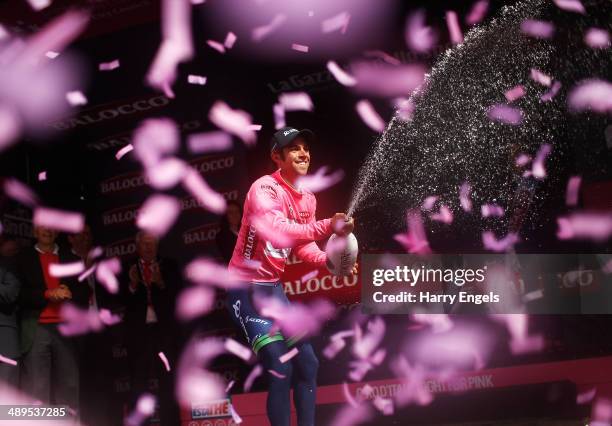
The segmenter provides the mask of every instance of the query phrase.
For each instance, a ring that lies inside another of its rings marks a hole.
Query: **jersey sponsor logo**
[[[247,315],[245,318],[246,320],[246,322],[252,322],[267,325],[269,324],[269,321],[265,320],[261,318],[252,317]]]
[[[297,295],[311,293],[315,293],[321,291],[329,291],[334,289],[338,289],[346,287],[354,287],[358,282],[358,276],[354,275],[342,277],[329,274],[321,277],[316,277],[303,282],[299,279],[297,280],[284,282],[284,290],[287,295]]]
[[[256,246],[257,240],[257,233],[256,228],[250,224],[248,233],[246,235],[246,240],[244,246],[243,253],[243,257],[248,260],[251,259]]]
[[[283,132],[284,137],[285,136],[290,135],[288,134],[299,132],[295,129],[290,129]]]
[[[299,218],[303,220],[309,220],[311,216],[311,213],[307,211],[301,211],[297,214],[299,214]]]

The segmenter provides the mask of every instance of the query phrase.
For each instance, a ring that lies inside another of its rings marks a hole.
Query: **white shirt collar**
[[[52,253],[55,255],[58,255],[59,251],[59,246],[56,244],[54,244],[54,248]],[[38,247],[38,244],[35,244],[34,246],[35,250],[39,253],[47,253],[49,252],[45,252]]]

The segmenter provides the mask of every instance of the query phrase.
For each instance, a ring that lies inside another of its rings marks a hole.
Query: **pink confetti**
[[[97,266],[97,265],[94,264],[89,268],[79,275],[78,280],[80,282],[81,282],[90,276],[95,270]]]
[[[8,105],[0,104],[0,151],[14,144],[18,138],[22,130],[22,122],[18,112],[12,107]]]
[[[608,113],[612,111],[612,84],[607,81],[596,79],[583,80],[573,88],[568,96],[568,103],[570,111],[577,112],[588,110],[592,110],[601,113]]]
[[[410,94],[423,84],[426,68],[419,64],[415,64],[394,66],[372,62],[361,61],[352,64],[352,73],[357,82],[356,89],[361,93],[368,95],[373,95],[383,97],[389,97],[404,96]]]
[[[416,313],[411,315],[411,319],[417,323],[430,326],[433,333],[443,333],[453,328],[454,324],[450,318],[447,314],[422,314]]]
[[[112,294],[117,294],[119,289],[119,284],[116,276],[121,270],[121,263],[117,257],[112,258],[100,261],[96,269],[96,279]]]
[[[520,167],[524,166],[529,163],[532,159],[529,155],[525,154],[522,154],[518,155],[515,161],[515,164]]]
[[[223,44],[225,48],[229,49],[233,48],[234,45],[237,39],[237,36],[231,31],[227,33],[227,34]]]
[[[296,181],[296,186],[302,188],[306,189],[314,193],[320,192],[335,185],[344,178],[344,170],[338,170],[330,174],[327,174],[328,166],[323,166],[317,170],[314,175],[300,176]]]
[[[14,360],[9,358],[2,355],[0,355],[0,362],[15,366],[17,365],[17,361]]]
[[[190,194],[194,196],[203,207],[212,212],[218,214],[225,212],[227,204],[225,198],[220,194],[216,192],[211,188],[197,171],[193,169],[189,169],[182,182],[184,187]]]
[[[318,276],[319,270],[317,269],[314,270],[309,272],[305,274],[301,277],[300,281],[304,283]]]
[[[424,201],[422,205],[422,209],[426,211],[427,211],[431,210],[434,206],[435,202],[437,201],[439,197],[437,196],[428,196]]]
[[[534,335],[519,339],[512,339],[510,342],[510,348],[512,353],[516,355],[528,353],[539,352],[543,350],[545,346],[545,342],[542,335]]]
[[[260,131],[262,129],[262,125],[258,124],[252,124],[248,126],[248,129],[251,130],[256,131]]]
[[[337,14],[332,17],[322,21],[321,24],[321,29],[322,33],[328,33],[340,30],[340,33],[345,34],[350,21],[351,16],[346,10]]]
[[[192,84],[201,85],[205,85],[207,81],[207,77],[199,75],[195,75],[192,74],[188,75],[188,83]]]
[[[295,92],[291,93],[284,93],[279,96],[279,102],[282,106],[285,111],[294,111],[301,110],[312,111],[314,107],[312,101],[310,97],[307,93],[303,92]]]
[[[228,394],[229,392],[235,384],[235,381],[233,380],[229,382],[225,389],[225,393]]]
[[[345,86],[350,87],[357,85],[357,80],[352,76],[345,71],[334,61],[327,61],[327,68],[337,81],[341,84]]]
[[[460,204],[464,211],[469,212],[472,210],[472,202],[470,198],[471,186],[468,182],[465,182],[460,185],[459,194]]]
[[[54,59],[58,57],[60,55],[59,52],[51,51],[49,51],[45,53],[45,56],[50,59]]]
[[[572,176],[568,181],[567,185],[566,194],[566,205],[571,206],[576,206],[578,202],[578,198],[581,181],[581,176]]]
[[[503,239],[497,240],[493,232],[489,231],[484,231],[482,235],[483,244],[486,249],[497,252],[504,252],[510,250],[519,240],[517,234],[513,233],[508,233]]]
[[[164,365],[166,371],[170,372],[171,370],[169,362],[166,356],[163,352],[159,352],[158,355],[158,356]]]
[[[553,0],[554,4],[561,9],[568,11],[582,14],[586,14],[584,7],[579,0]]]
[[[212,48],[223,54],[224,52],[225,54],[225,46],[221,43],[214,40],[207,40],[206,43]]]
[[[244,393],[249,392],[253,384],[257,377],[258,377],[263,373],[263,369],[261,365],[257,364],[251,371],[245,380],[244,385]]]
[[[325,347],[323,351],[323,355],[328,359],[333,359],[346,345],[345,341],[343,340],[334,340],[332,339],[329,344]]]
[[[369,321],[367,325],[367,333],[362,336],[358,333],[355,334],[355,341],[352,350],[353,354],[358,358],[362,360],[369,358],[372,353],[382,341],[385,335],[386,327],[384,320],[380,317],[375,317],[374,319]]]
[[[251,124],[251,116],[247,112],[240,110],[233,110],[225,103],[221,101],[217,101],[211,108],[208,116],[210,121],[217,126],[231,134],[233,134],[243,140],[247,145],[251,146],[255,144],[256,140],[256,133],[248,128]]]
[[[379,50],[369,50],[364,52],[364,56],[372,58],[376,58],[381,59],[385,62],[389,64],[394,66],[398,66],[401,65],[401,61],[383,51]]]
[[[405,406],[411,402],[415,402],[419,405],[429,405],[433,400],[433,396],[429,390],[425,383],[425,373],[422,368],[418,366],[412,367],[402,354],[391,364],[391,368],[397,377],[401,378],[402,382],[400,389],[395,396],[395,401],[398,406]]]
[[[530,72],[530,76],[532,80],[538,83],[547,87],[550,87],[552,83],[552,78],[538,69],[532,68]]]
[[[123,147],[116,152],[115,157],[118,161],[119,160],[128,153],[132,151],[134,148],[132,144],[127,144],[127,145]]]
[[[377,396],[376,396],[374,400],[373,404],[383,415],[388,416],[393,415],[394,411],[394,407],[393,402],[391,399],[384,398]]]
[[[592,406],[591,418],[589,424],[593,426],[609,426],[612,422],[612,401],[608,398],[598,397],[594,402]]]
[[[154,194],[147,199],[143,204],[138,213],[136,224],[139,228],[149,233],[158,237],[165,235],[175,222],[180,212],[181,208],[179,201],[174,197],[163,194]]]
[[[38,198],[34,192],[28,187],[24,184],[13,178],[9,178],[4,181],[4,191],[6,195],[15,200],[27,206],[31,207],[35,207],[38,203]]]
[[[137,401],[135,409],[124,419],[125,426],[140,426],[145,423],[146,419],[154,414],[157,401],[154,395],[149,393],[145,393],[140,395]]]
[[[408,232],[404,234],[395,234],[394,239],[401,244],[408,253],[420,254],[422,255],[432,253],[428,243],[420,212],[415,210],[407,211],[407,220]]]
[[[335,426],[356,426],[369,421],[375,416],[369,405],[359,405],[355,407],[347,403],[335,416],[331,423]]]
[[[612,214],[608,213],[584,212],[580,213],[574,213],[564,217],[558,217],[557,220],[558,227],[557,236],[560,240],[575,239],[586,239],[598,242],[604,242],[609,239],[612,234]]]
[[[547,157],[552,151],[552,145],[548,144],[543,144],[539,149],[536,155],[532,165],[532,174],[536,179],[543,180],[546,176],[545,162]]]
[[[170,189],[179,183],[185,177],[189,170],[188,166],[183,160],[173,157],[169,158],[166,158],[147,168],[145,172],[147,185],[158,190],[166,190]]]
[[[543,289],[540,289],[526,293],[523,297],[523,301],[526,303],[536,300],[541,299],[544,295],[544,291]]]
[[[232,419],[235,424],[241,424],[243,421],[241,417],[239,416],[234,407],[231,403],[230,405],[230,411]]]
[[[53,277],[64,277],[77,275],[81,273],[85,270],[85,265],[83,261],[77,261],[79,262],[64,263],[60,264],[56,263],[51,263],[49,266],[49,274]]]
[[[292,50],[293,50],[304,53],[308,53],[309,51],[309,46],[295,43],[294,42],[291,46]]]
[[[155,165],[166,155],[175,153],[180,148],[180,136],[179,131],[174,121],[166,118],[154,118],[143,121],[135,131],[133,137],[134,154],[144,166],[145,168],[149,168]]]
[[[121,317],[118,315],[114,314],[110,311],[107,309],[102,308],[104,309],[100,309],[99,314],[99,318],[104,325],[107,326],[111,326],[117,324],[121,322]]]
[[[438,40],[438,36],[435,30],[425,24],[426,18],[426,14],[423,9],[419,9],[408,16],[405,27],[405,39],[406,43],[410,49],[416,52],[423,53],[432,49]]]
[[[30,5],[35,11],[39,11],[51,5],[51,0],[27,0]]]
[[[507,124],[516,125],[520,124],[522,120],[522,112],[520,109],[501,104],[497,104],[491,106],[488,111],[488,116],[490,120],[499,122]]]
[[[72,233],[78,233],[82,231],[85,223],[83,215],[79,213],[65,211],[43,207],[37,207],[34,209],[33,222],[36,226],[41,226],[61,231]]]
[[[555,27],[551,22],[536,20],[529,19],[522,22],[520,28],[523,33],[532,37],[540,39],[548,39],[552,38],[555,32]]]
[[[576,403],[581,405],[582,404],[586,404],[591,402],[595,397],[597,390],[596,386],[587,391],[577,394],[576,399]]]
[[[187,139],[187,143],[189,151],[195,154],[213,152],[225,151],[232,148],[232,140],[230,135],[221,131],[212,131],[210,132],[206,132],[189,135]]]
[[[386,125],[384,121],[380,116],[375,110],[371,103],[367,100],[361,100],[357,102],[356,107],[357,112],[365,124],[369,127],[376,132],[383,132]]]
[[[264,39],[270,34],[275,31],[287,20],[287,16],[283,14],[276,14],[272,20],[269,24],[263,26],[257,27],[252,31],[251,36],[254,41],[258,42]]]
[[[3,41],[9,38],[10,38],[10,34],[7,30],[4,25],[0,24],[0,41]]]
[[[453,221],[453,215],[449,208],[445,205],[441,205],[438,213],[431,214],[429,217],[433,220],[441,222],[447,224],[451,224]]]
[[[176,377],[175,394],[178,402],[182,405],[189,405],[193,401],[208,401],[226,398],[224,390],[225,384],[223,380],[218,374],[208,370],[207,369],[212,360],[225,352],[223,339],[211,337],[207,338],[192,339],[185,348],[182,353],[176,368]]]
[[[41,181],[46,181],[47,179],[47,172],[45,171],[43,171],[38,174],[38,180]]]
[[[463,42],[463,35],[459,23],[458,17],[456,12],[452,11],[446,11],[446,20],[449,33],[452,44],[459,44]]]
[[[80,91],[71,91],[66,94],[66,98],[70,105],[75,106],[84,105],[88,102],[86,98],[82,92]]]
[[[98,332],[104,328],[104,325],[100,319],[99,315],[94,310],[82,309],[78,308],[70,303],[66,303],[62,305],[60,314],[63,321],[59,326],[60,333],[65,336],[71,336],[82,335],[94,332]]]
[[[253,352],[247,347],[230,338],[225,340],[225,348],[228,352],[233,354],[237,356],[247,362],[251,360]]]
[[[469,25],[474,25],[481,22],[486,15],[488,11],[489,7],[489,0],[477,0],[473,5],[471,9],[466,18],[466,23]]]
[[[542,95],[539,99],[543,102],[547,102],[553,99],[557,94],[562,86],[560,82],[556,81],[552,83],[552,86],[550,90]]]
[[[282,379],[286,378],[286,376],[272,369],[269,369],[268,372],[274,376],[280,379]]]
[[[500,217],[504,216],[504,208],[496,204],[485,204],[481,206],[481,213],[482,217]]]
[[[88,255],[87,255],[89,259],[95,259],[101,256],[104,252],[104,251],[101,246],[96,246],[89,251]]]
[[[213,308],[215,295],[213,290],[206,287],[198,286],[196,287],[188,288],[184,290],[179,294],[176,306],[176,313],[177,317],[180,321],[187,322],[204,315],[210,312]]]
[[[278,103],[273,105],[273,113],[275,125],[275,129],[277,130],[281,128],[286,126],[285,115],[285,111],[283,107],[280,103]]]
[[[281,363],[285,363],[287,362],[296,356],[299,352],[297,348],[295,347],[294,346],[291,350],[279,357],[279,359]]]
[[[241,288],[245,285],[226,269],[226,267],[211,260],[206,258],[197,258],[189,263],[185,268],[184,272],[187,279],[197,284],[208,285],[214,285],[219,287],[228,289],[237,288]]]
[[[602,49],[610,47],[610,35],[608,31],[604,29],[598,28],[589,28],[586,32],[584,36],[584,42],[590,47],[596,49]]]
[[[359,405],[358,403],[353,396],[349,388],[348,383],[344,382],[343,382],[342,386],[343,394],[347,402],[353,407],[358,407]]]
[[[120,67],[120,63],[119,59],[116,59],[109,62],[100,63],[98,67],[100,71],[110,71],[116,69]]]
[[[526,94],[524,87],[522,85],[518,85],[514,87],[513,88],[506,91],[504,95],[508,102],[512,102],[522,97]]]

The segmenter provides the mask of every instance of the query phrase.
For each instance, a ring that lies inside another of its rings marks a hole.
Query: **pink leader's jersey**
[[[329,237],[332,232],[331,219],[315,221],[316,201],[314,194],[306,190],[298,191],[284,181],[278,169],[275,173],[261,177],[253,183],[246,197],[240,230],[229,266],[229,270],[237,274],[243,280],[253,282],[277,282],[284,269],[286,260],[292,249],[299,258],[318,267],[325,266],[326,256],[318,247],[314,241]]]

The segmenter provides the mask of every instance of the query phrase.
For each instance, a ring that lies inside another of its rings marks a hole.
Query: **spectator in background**
[[[74,277],[59,279],[50,275],[49,268],[50,264],[70,262],[69,254],[61,250],[56,243],[57,232],[46,227],[34,226],[34,234],[36,241],[35,246],[24,250],[16,257],[16,268],[17,276],[22,285],[18,300],[20,311],[20,348],[23,356],[22,371],[22,385],[27,393],[48,404],[67,405],[73,410],[79,412],[79,375],[78,364],[73,341],[61,335],[57,327],[62,321],[60,313],[63,304],[69,302],[81,307],[87,306],[88,292],[87,284],[78,282]]]
[[[136,402],[138,395],[151,390],[148,385],[149,378],[157,378],[159,385],[158,400],[160,404],[161,425],[179,424],[178,411],[173,394],[174,385],[173,376],[174,368],[170,373],[166,371],[159,355],[162,351],[172,367],[176,358],[179,337],[174,319],[174,306],[181,276],[175,264],[169,260],[158,257],[158,238],[142,231],[136,235],[136,249],[138,257],[123,268],[127,275],[122,281],[122,291],[125,297],[126,309],[124,320],[127,332],[127,341],[128,359],[131,373],[132,405]]]
[[[220,223],[220,230],[216,237],[216,245],[222,258],[227,265],[231,259],[235,247],[242,218],[242,206],[236,201],[231,200],[227,202],[227,207],[226,212]]]
[[[20,288],[20,283],[9,267],[7,260],[0,258],[0,355],[16,361],[19,356],[19,337],[17,323],[17,300]],[[4,362],[0,362],[0,381],[16,388],[19,383],[19,367]]]

